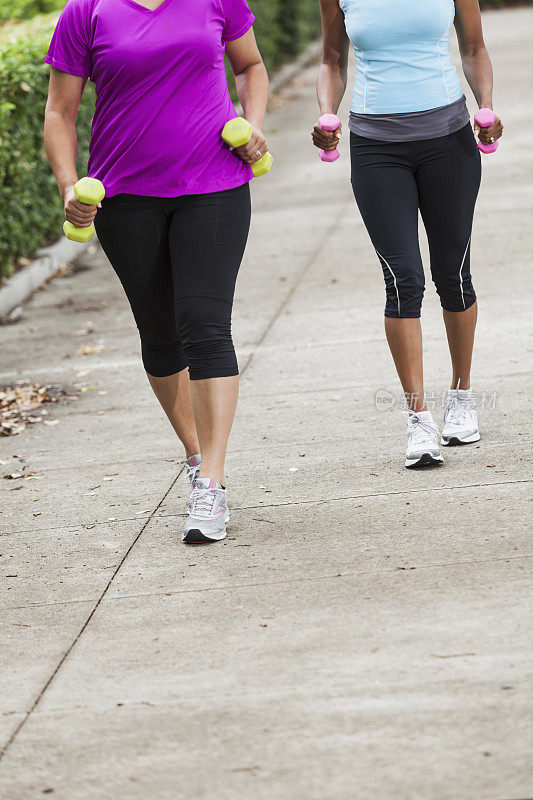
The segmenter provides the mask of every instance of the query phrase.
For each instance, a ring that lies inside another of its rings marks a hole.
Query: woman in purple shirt
[[[69,0],[61,14],[45,59],[52,67],[44,130],[46,150],[64,202],[66,218],[79,228],[94,222],[100,243],[124,287],[140,333],[143,363],[153,390],[185,448],[192,490],[188,502],[189,517],[181,538],[188,543],[224,539],[228,514],[223,463],[238,395],[238,369],[231,336],[231,312],[236,279],[249,230],[251,165],[268,151],[262,130],[268,95],[268,77],[252,29],[254,18],[245,0],[162,0]],[[75,119],[87,78],[95,83],[96,105],[92,124],[88,176],[102,180],[107,195],[98,207],[79,203],[72,188],[77,181]],[[254,129],[250,142],[232,152],[219,136],[225,123],[237,115],[228,92],[223,55],[228,55],[244,114]]]

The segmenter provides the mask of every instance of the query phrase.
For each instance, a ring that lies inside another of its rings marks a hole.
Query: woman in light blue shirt
[[[492,65],[484,44],[478,0],[360,0],[321,0],[324,52],[316,86],[321,114],[335,114],[346,89],[349,43],[354,45],[357,67],[350,114],[351,179],[355,198],[383,271],[386,288],[385,325],[387,338],[408,404],[406,467],[413,467],[442,462],[438,429],[424,400],[420,313],[425,284],[418,239],[418,214],[420,210],[429,241],[432,277],[441,301],[452,363],[452,380],[446,405],[441,445],[464,444],[480,440],[474,397],[470,384],[470,370],[478,305],[470,274],[470,243],[474,208],[480,181],[481,165],[460,80],[449,53],[450,26],[455,25],[461,52],[463,71],[480,108],[492,108]],[[335,149],[341,129],[327,133],[318,124],[312,133],[315,146],[325,150]],[[491,126],[476,131],[485,145],[501,137],[503,127],[498,117]]]

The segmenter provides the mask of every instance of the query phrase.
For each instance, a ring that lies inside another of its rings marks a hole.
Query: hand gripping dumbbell
[[[490,127],[496,121],[496,115],[492,109],[486,108],[482,108],[477,111],[474,118],[476,123],[482,128]],[[478,147],[481,152],[485,154],[489,154],[495,152],[498,147],[498,141],[494,141],[493,143],[487,145],[478,140]]]
[[[90,205],[95,205],[101,201],[105,195],[105,190],[101,181],[94,178],[85,177],[77,181],[73,188],[77,199],[82,203]],[[66,220],[63,225],[63,230],[67,238],[74,241],[82,243],[86,242],[95,234],[95,229],[93,223],[86,227],[77,227],[70,222]]]
[[[253,131],[252,125],[245,119],[241,117],[237,117],[227,122],[224,127],[221,135],[223,140],[229,145],[236,148],[248,143],[252,137]],[[250,165],[255,178],[263,175],[270,171],[273,163],[273,156],[267,151],[260,159]]]
[[[319,118],[318,123],[323,130],[330,131],[335,131],[340,127],[341,123],[337,115],[333,114],[324,114]],[[328,151],[320,149],[319,154],[322,161],[327,162],[335,162],[340,156],[339,151],[335,148],[334,150]]]

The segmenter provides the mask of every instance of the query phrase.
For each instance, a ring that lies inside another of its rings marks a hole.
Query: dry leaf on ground
[[[27,424],[33,424],[43,421],[42,416],[47,414],[46,410],[41,407],[46,404],[55,403],[66,396],[61,387],[32,383],[6,387],[0,391],[0,436],[16,435],[24,430]],[[57,420],[45,421],[47,425],[57,424]],[[34,413],[38,408],[41,412]]]
[[[93,354],[99,354],[105,352],[105,345],[99,343],[97,344],[93,344],[83,345],[76,351],[76,355],[80,355],[83,356]]]

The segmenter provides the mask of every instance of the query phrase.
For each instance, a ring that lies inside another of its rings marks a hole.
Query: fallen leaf
[[[100,343],[95,344],[82,345],[76,352],[76,355],[84,356],[94,354],[99,354],[105,352],[105,345]]]

